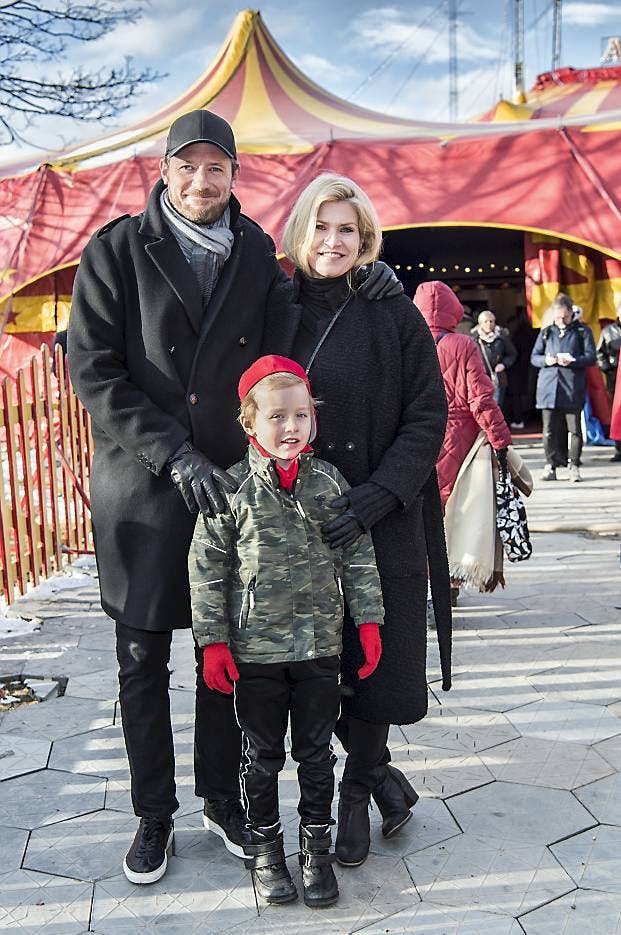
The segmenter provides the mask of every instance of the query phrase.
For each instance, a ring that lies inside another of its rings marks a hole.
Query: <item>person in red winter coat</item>
[[[506,457],[506,450],[513,440],[500,408],[494,398],[494,387],[486,372],[475,342],[467,335],[454,332],[463,315],[463,307],[450,287],[441,281],[431,281],[420,284],[414,297],[414,303],[423,315],[435,339],[449,407],[447,428],[437,464],[439,483],[443,507],[449,497],[462,464],[480,431],[484,431],[490,444],[497,454],[505,452],[500,458]]]

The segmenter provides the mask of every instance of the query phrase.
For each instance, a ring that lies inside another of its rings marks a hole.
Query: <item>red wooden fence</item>
[[[6,377],[0,382],[0,591],[8,605],[31,586],[59,570],[64,562],[81,553],[93,551],[90,514],[89,479],[93,447],[89,417],[73,391],[60,347],[53,367],[49,349],[44,346],[38,356],[13,379]]]

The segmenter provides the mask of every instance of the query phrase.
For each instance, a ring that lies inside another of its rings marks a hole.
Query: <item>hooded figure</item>
[[[479,432],[484,431],[491,446],[498,452],[511,444],[511,434],[500,409],[494,398],[494,387],[486,372],[475,342],[468,336],[454,332],[463,315],[463,307],[450,287],[441,281],[431,281],[420,284],[413,299],[424,317],[435,339],[448,402],[448,422],[437,465],[442,502],[444,507],[451,492],[463,461],[470,450]]]

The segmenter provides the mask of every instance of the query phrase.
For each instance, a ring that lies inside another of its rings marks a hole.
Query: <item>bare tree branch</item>
[[[23,134],[34,120],[46,116],[60,116],[82,121],[96,121],[115,117],[132,104],[134,95],[141,92],[146,85],[163,76],[149,68],[136,68],[129,57],[121,66],[88,70],[81,67],[74,68],[65,76],[39,78],[24,70],[27,63],[60,62],[67,54],[72,44],[95,41],[121,25],[137,22],[143,14],[146,0],[94,0],[89,4],[72,0],[8,0],[0,3],[0,145],[25,141]]]

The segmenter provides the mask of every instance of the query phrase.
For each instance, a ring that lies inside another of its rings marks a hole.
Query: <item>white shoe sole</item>
[[[163,863],[159,867],[152,871],[147,873],[138,873],[130,869],[127,865],[126,857],[123,862],[123,871],[127,879],[131,882],[138,885],[149,884],[156,882],[163,877],[166,872],[168,863],[168,856],[172,854],[174,839],[174,829],[171,830],[166,846]]]
[[[222,839],[227,850],[235,856],[242,858],[245,856],[243,846],[234,843],[228,838],[223,828],[203,814],[203,822],[205,829],[219,836]]]

